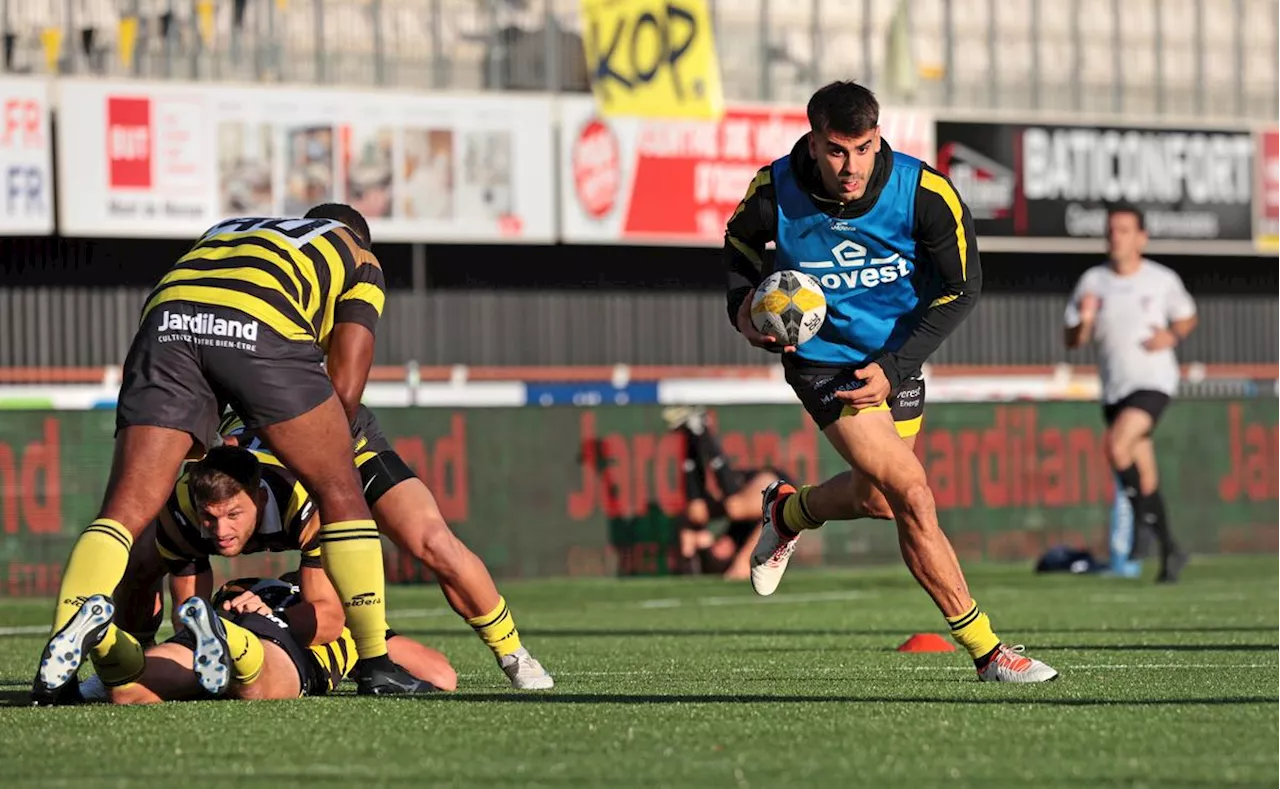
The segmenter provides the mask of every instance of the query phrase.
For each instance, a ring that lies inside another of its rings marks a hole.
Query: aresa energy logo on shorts
[[[817,261],[798,261],[796,266],[818,278],[825,290],[833,290],[861,288],[870,288],[908,278],[912,270],[912,263],[896,253],[880,258],[869,256],[867,248],[850,240],[844,240],[831,249],[832,259]]]
[[[164,310],[157,330],[159,342],[187,341],[195,344],[255,351],[259,328],[258,321],[229,319],[207,312],[193,314],[177,313]]]

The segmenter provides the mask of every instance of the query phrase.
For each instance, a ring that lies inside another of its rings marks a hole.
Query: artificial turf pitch
[[[1036,577],[1024,566],[969,567],[970,584],[1001,636],[1061,670],[1060,680],[1036,687],[980,684],[964,654],[899,654],[893,648],[915,632],[942,632],[940,616],[902,568],[790,573],[772,599],[755,599],[747,584],[707,579],[600,579],[503,584],[527,644],[557,678],[554,692],[514,693],[474,634],[446,608],[436,587],[394,587],[390,594],[392,626],[445,651],[460,673],[459,692],[418,699],[367,699],[350,695],[283,702],[187,702],[144,708],[28,708],[23,705],[43,638],[26,633],[47,623],[51,601],[0,599],[0,785],[90,787],[390,786],[775,787],[911,786],[1276,787],[1278,779],[1277,559],[1197,558],[1176,587],[1101,577]]]

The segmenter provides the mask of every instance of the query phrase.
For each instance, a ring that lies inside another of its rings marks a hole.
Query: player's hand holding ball
[[[820,283],[812,276],[799,271],[783,270],[766,277],[743,301],[737,317],[738,330],[755,346],[775,352],[791,352],[817,334],[825,319],[826,302]]]

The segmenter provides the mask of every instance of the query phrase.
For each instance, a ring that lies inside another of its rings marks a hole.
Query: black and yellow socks
[[[380,537],[374,520],[355,520],[321,525],[320,540],[323,566],[342,600],[347,624],[352,633],[360,659],[365,660],[387,655],[385,635],[387,628],[385,609],[385,582]]]
[[[130,634],[111,624],[100,641],[90,649],[90,657],[97,673],[107,687],[118,687],[135,681],[142,675],[145,665],[144,651],[140,643]]]
[[[782,514],[782,523],[777,525],[784,527],[793,534],[786,534],[782,528],[778,532],[787,538],[804,530],[815,529],[821,526],[826,522],[813,517],[807,505],[807,498],[814,485],[804,485],[799,488],[797,492],[786,497],[783,503]]]
[[[261,675],[265,659],[264,648],[258,636],[245,628],[223,618],[222,623],[226,636],[232,668],[232,676],[235,681],[243,685],[249,685],[256,681]]]
[[[504,598],[500,596],[496,606],[490,611],[482,616],[465,619],[470,626],[499,659],[515,652],[521,648],[521,641],[512,615]]]
[[[100,518],[87,527],[76,541],[64,570],[56,605],[52,632],[57,632],[76,614],[87,598],[97,594],[111,596],[122,577],[126,568],[133,542],[132,534],[118,521]]]
[[[975,663],[980,663],[995,650],[1001,642],[992,630],[989,617],[979,609],[975,600],[970,605],[963,614],[946,618],[954,640],[968,651]]]

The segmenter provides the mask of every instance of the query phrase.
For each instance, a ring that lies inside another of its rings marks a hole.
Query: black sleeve
[[[764,254],[767,243],[774,240],[776,227],[775,190],[772,180],[772,165],[766,165],[757,172],[744,197],[727,223],[723,253],[727,271],[727,312],[730,323],[737,329],[737,314],[742,302],[751,289],[757,286],[764,276]]]
[[[682,465],[683,478],[686,501],[693,501],[708,498],[705,482],[705,469],[695,445],[697,439],[686,431],[682,431],[686,444],[686,455]]]
[[[921,321],[898,350],[884,354],[877,359],[895,392],[903,379],[917,372],[925,361],[960,324],[974,308],[981,293],[982,275],[972,216],[947,178],[931,168],[924,167],[916,195],[914,235],[921,249],[921,264],[934,267],[934,280],[941,283],[941,292],[928,294],[932,300]]]

